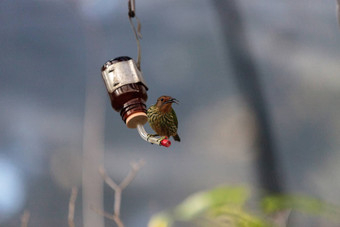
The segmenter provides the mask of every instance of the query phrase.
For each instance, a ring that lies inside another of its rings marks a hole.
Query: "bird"
[[[156,104],[152,105],[147,109],[147,113],[148,121],[150,126],[157,134],[151,136],[161,136],[170,138],[171,135],[175,139],[173,140],[180,142],[180,138],[177,132],[178,128],[178,122],[176,114],[172,107],[172,103],[178,104],[178,100],[169,96],[162,96],[157,99]]]

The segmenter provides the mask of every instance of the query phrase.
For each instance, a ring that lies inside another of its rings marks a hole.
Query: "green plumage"
[[[180,138],[177,133],[178,126],[178,122],[176,114],[174,110],[170,107],[169,111],[163,113],[157,105],[151,105],[147,111],[147,113],[148,121],[152,129],[160,136],[166,136],[168,137],[173,136],[174,140],[176,141],[180,141]]]

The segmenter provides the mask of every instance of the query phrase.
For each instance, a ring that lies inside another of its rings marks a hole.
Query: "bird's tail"
[[[173,135],[174,140],[180,142],[181,141],[179,135],[177,133],[174,137]]]

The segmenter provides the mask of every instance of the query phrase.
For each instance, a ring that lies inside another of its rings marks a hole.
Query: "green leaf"
[[[291,209],[310,214],[317,215],[325,215],[329,217],[339,218],[340,212],[339,207],[332,205],[315,198],[307,196],[287,195],[277,195],[273,196],[269,196],[263,199],[262,204],[262,208],[265,213],[269,214],[288,209]]]
[[[148,227],[171,227],[173,223],[173,221],[170,215],[166,212],[162,212],[152,216],[148,224]]]
[[[205,211],[212,208],[228,204],[239,208],[243,206],[249,196],[249,192],[243,187],[234,187],[222,186],[209,191],[198,192],[190,196],[186,199],[174,210],[175,216],[178,220],[189,220],[195,217]]]
[[[229,226],[250,227],[262,227],[273,226],[267,222],[264,218],[258,215],[257,216],[243,210],[230,206],[223,206],[208,212],[207,216],[211,219],[220,222],[221,225],[229,223],[228,227]]]

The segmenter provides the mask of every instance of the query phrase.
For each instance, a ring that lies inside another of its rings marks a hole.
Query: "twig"
[[[96,213],[101,216],[105,217],[114,221],[115,221],[118,227],[124,227],[124,225],[120,219],[120,218],[106,212],[96,208],[92,206],[90,208]]]
[[[106,212],[92,206],[90,206],[90,210],[91,209],[96,213],[101,216],[105,217],[112,220],[115,220],[113,215],[108,213],[106,213]]]
[[[130,165],[131,165],[131,169],[127,176],[126,177],[121,183],[119,186],[122,189],[120,190],[124,190],[131,182],[136,176],[139,170],[145,165],[145,161],[143,160],[141,160],[137,162],[131,162]]]
[[[279,211],[275,213],[269,217],[277,227],[284,227],[288,226],[287,223],[292,210],[293,209],[288,209],[280,211]]]
[[[72,188],[69,204],[68,221],[68,223],[69,227],[75,227],[74,220],[75,206],[75,202],[77,197],[78,191],[77,187],[72,187]]]
[[[28,225],[28,224],[30,217],[30,212],[26,210],[25,210],[21,218],[21,227],[27,227]]]
[[[105,182],[114,190],[119,190],[119,186],[107,175],[105,170],[103,166],[102,166],[100,167],[99,168],[99,172],[102,176]]]
[[[112,215],[100,210],[93,207],[90,208],[96,212],[96,213],[112,220],[114,220],[118,227],[124,227],[124,225],[120,218],[120,211],[122,195],[122,191],[129,185],[136,176],[140,168],[144,166],[145,162],[144,160],[140,160],[140,161],[131,163],[131,169],[129,173],[128,174],[119,185],[112,180],[107,174],[105,170],[102,166],[99,168],[99,172],[102,176],[105,182],[113,189],[115,193],[114,198],[115,196],[114,203],[114,211]]]

